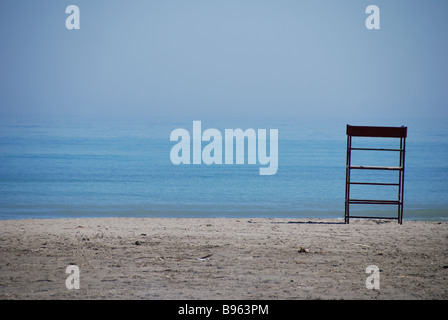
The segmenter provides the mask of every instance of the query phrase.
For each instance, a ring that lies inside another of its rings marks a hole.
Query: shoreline
[[[147,299],[162,300],[245,299],[289,300],[298,299],[405,299],[448,300],[448,222],[404,220],[401,226],[396,221],[353,219],[347,224],[341,219],[233,218],[58,218],[48,219],[0,220],[0,299],[24,300],[31,299]],[[66,289],[67,276],[66,268],[73,265],[79,268],[80,289]],[[372,265],[378,266],[380,289],[368,289],[366,268]]]
[[[221,214],[206,215],[198,214],[197,213],[190,215],[187,214],[181,215],[174,214],[171,212],[164,215],[127,215],[121,214],[113,215],[95,215],[91,216],[87,215],[81,215],[77,216],[69,215],[49,215],[24,217],[24,215],[15,215],[0,217],[0,221],[41,220],[66,220],[89,219],[165,219],[250,219],[264,219],[268,220],[272,219],[287,220],[327,220],[344,221],[344,213],[337,215],[316,214],[315,216],[311,215],[298,214],[294,215],[284,215],[274,216],[267,214],[253,214],[241,215],[225,213]],[[448,217],[445,210],[438,210],[443,212],[444,214],[439,216],[429,217],[422,215],[416,216],[410,215],[403,217],[403,223],[408,222],[437,222],[448,223]],[[350,221],[355,220],[376,220],[367,217],[365,218],[350,218]],[[381,216],[381,212],[375,211],[368,214],[373,215]],[[378,220],[390,220],[396,222],[397,219],[388,219],[386,214],[385,218]]]
[[[39,208],[39,213],[31,211],[33,213],[20,213],[0,214],[0,221],[13,220],[47,219],[51,220],[56,219],[84,219],[99,218],[103,219],[116,218],[145,218],[164,219],[169,218],[176,219],[180,218],[184,219],[248,219],[252,218],[257,219],[281,219],[304,220],[310,219],[331,220],[344,220],[344,209],[331,211],[325,210],[309,211],[311,210],[291,211],[272,210],[254,211],[223,211],[185,210],[181,211],[177,210],[168,210],[166,211],[158,209],[136,210],[132,208],[123,208],[117,211],[110,207],[109,210],[105,209],[100,212],[94,210],[88,211],[70,211],[70,213],[61,212],[50,214],[42,214]],[[448,209],[436,208],[431,209],[406,209],[404,212],[403,222],[408,221],[448,222]],[[357,210],[352,212],[353,215],[387,217],[396,217],[396,210]]]

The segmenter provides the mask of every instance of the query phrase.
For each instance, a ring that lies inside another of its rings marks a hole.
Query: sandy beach
[[[394,221],[368,220],[353,220],[347,225],[340,220],[308,219],[304,220],[247,218],[236,219],[214,218],[191,219],[137,218],[92,218],[88,219],[36,219],[0,221],[0,299],[227,299],[443,299],[448,299],[448,224],[444,222],[405,221],[401,226]],[[67,289],[67,266],[78,266],[80,289]],[[366,273],[366,268],[373,265],[379,268],[378,289],[367,289],[366,280],[371,274]]]

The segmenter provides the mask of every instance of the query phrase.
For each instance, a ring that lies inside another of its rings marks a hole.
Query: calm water
[[[348,121],[330,120],[277,120],[229,119],[223,120],[191,119],[109,118],[17,117],[3,116],[0,121],[0,219],[40,218],[105,217],[123,216],[142,217],[277,217],[300,218],[344,218],[344,207],[346,146],[345,126]],[[394,121],[348,122],[353,125],[408,125],[406,162],[404,219],[448,220],[448,123],[432,121]],[[259,176],[260,165],[173,165],[170,160],[170,151],[175,142],[169,142],[172,129],[185,128],[192,134],[192,120],[202,120],[202,129],[215,128],[224,133],[225,128],[279,129],[279,166],[276,176]],[[365,187],[353,190],[354,194],[369,198],[396,199],[395,187]],[[354,164],[397,164],[390,154],[373,152],[366,156],[354,154]],[[361,212],[396,216],[396,207],[360,205],[352,208]],[[395,176],[381,175],[377,172],[366,173],[357,180],[373,179],[387,181]],[[390,138],[375,142],[394,146]],[[370,143],[365,139],[353,142],[366,147]]]

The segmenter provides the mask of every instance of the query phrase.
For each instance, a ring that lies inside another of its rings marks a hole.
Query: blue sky
[[[288,117],[370,117],[375,116],[417,118],[421,117],[448,118],[448,2],[444,0],[396,0],[392,1],[332,0],[321,1],[277,0],[127,0],[74,0],[70,1],[54,0],[37,1],[1,0],[0,5],[0,114],[117,115],[149,115],[160,116],[183,115],[195,117],[247,116]],[[65,9],[70,3],[80,7],[81,30],[65,29]],[[365,8],[373,3],[380,8],[380,30],[367,30]]]

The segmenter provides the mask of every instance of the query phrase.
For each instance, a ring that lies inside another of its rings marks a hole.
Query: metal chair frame
[[[361,126],[353,126],[347,125],[347,147],[346,170],[345,208],[345,223],[348,225],[350,218],[385,219],[396,219],[400,225],[403,220],[404,186],[405,160],[405,149],[407,133],[407,127],[383,127]],[[375,151],[399,152],[399,167],[381,166],[372,166],[352,165],[351,161],[352,155],[352,150]],[[360,199],[354,199],[350,198],[350,185],[371,185],[398,186],[398,195],[397,200],[382,200]],[[360,216],[350,216],[350,204],[374,204],[397,205],[398,210],[397,217],[382,217]],[[351,170],[380,170],[399,171],[398,183],[366,182],[355,182],[351,181]],[[399,149],[383,148],[352,148],[352,137],[369,137],[396,138],[400,139],[400,145]]]

